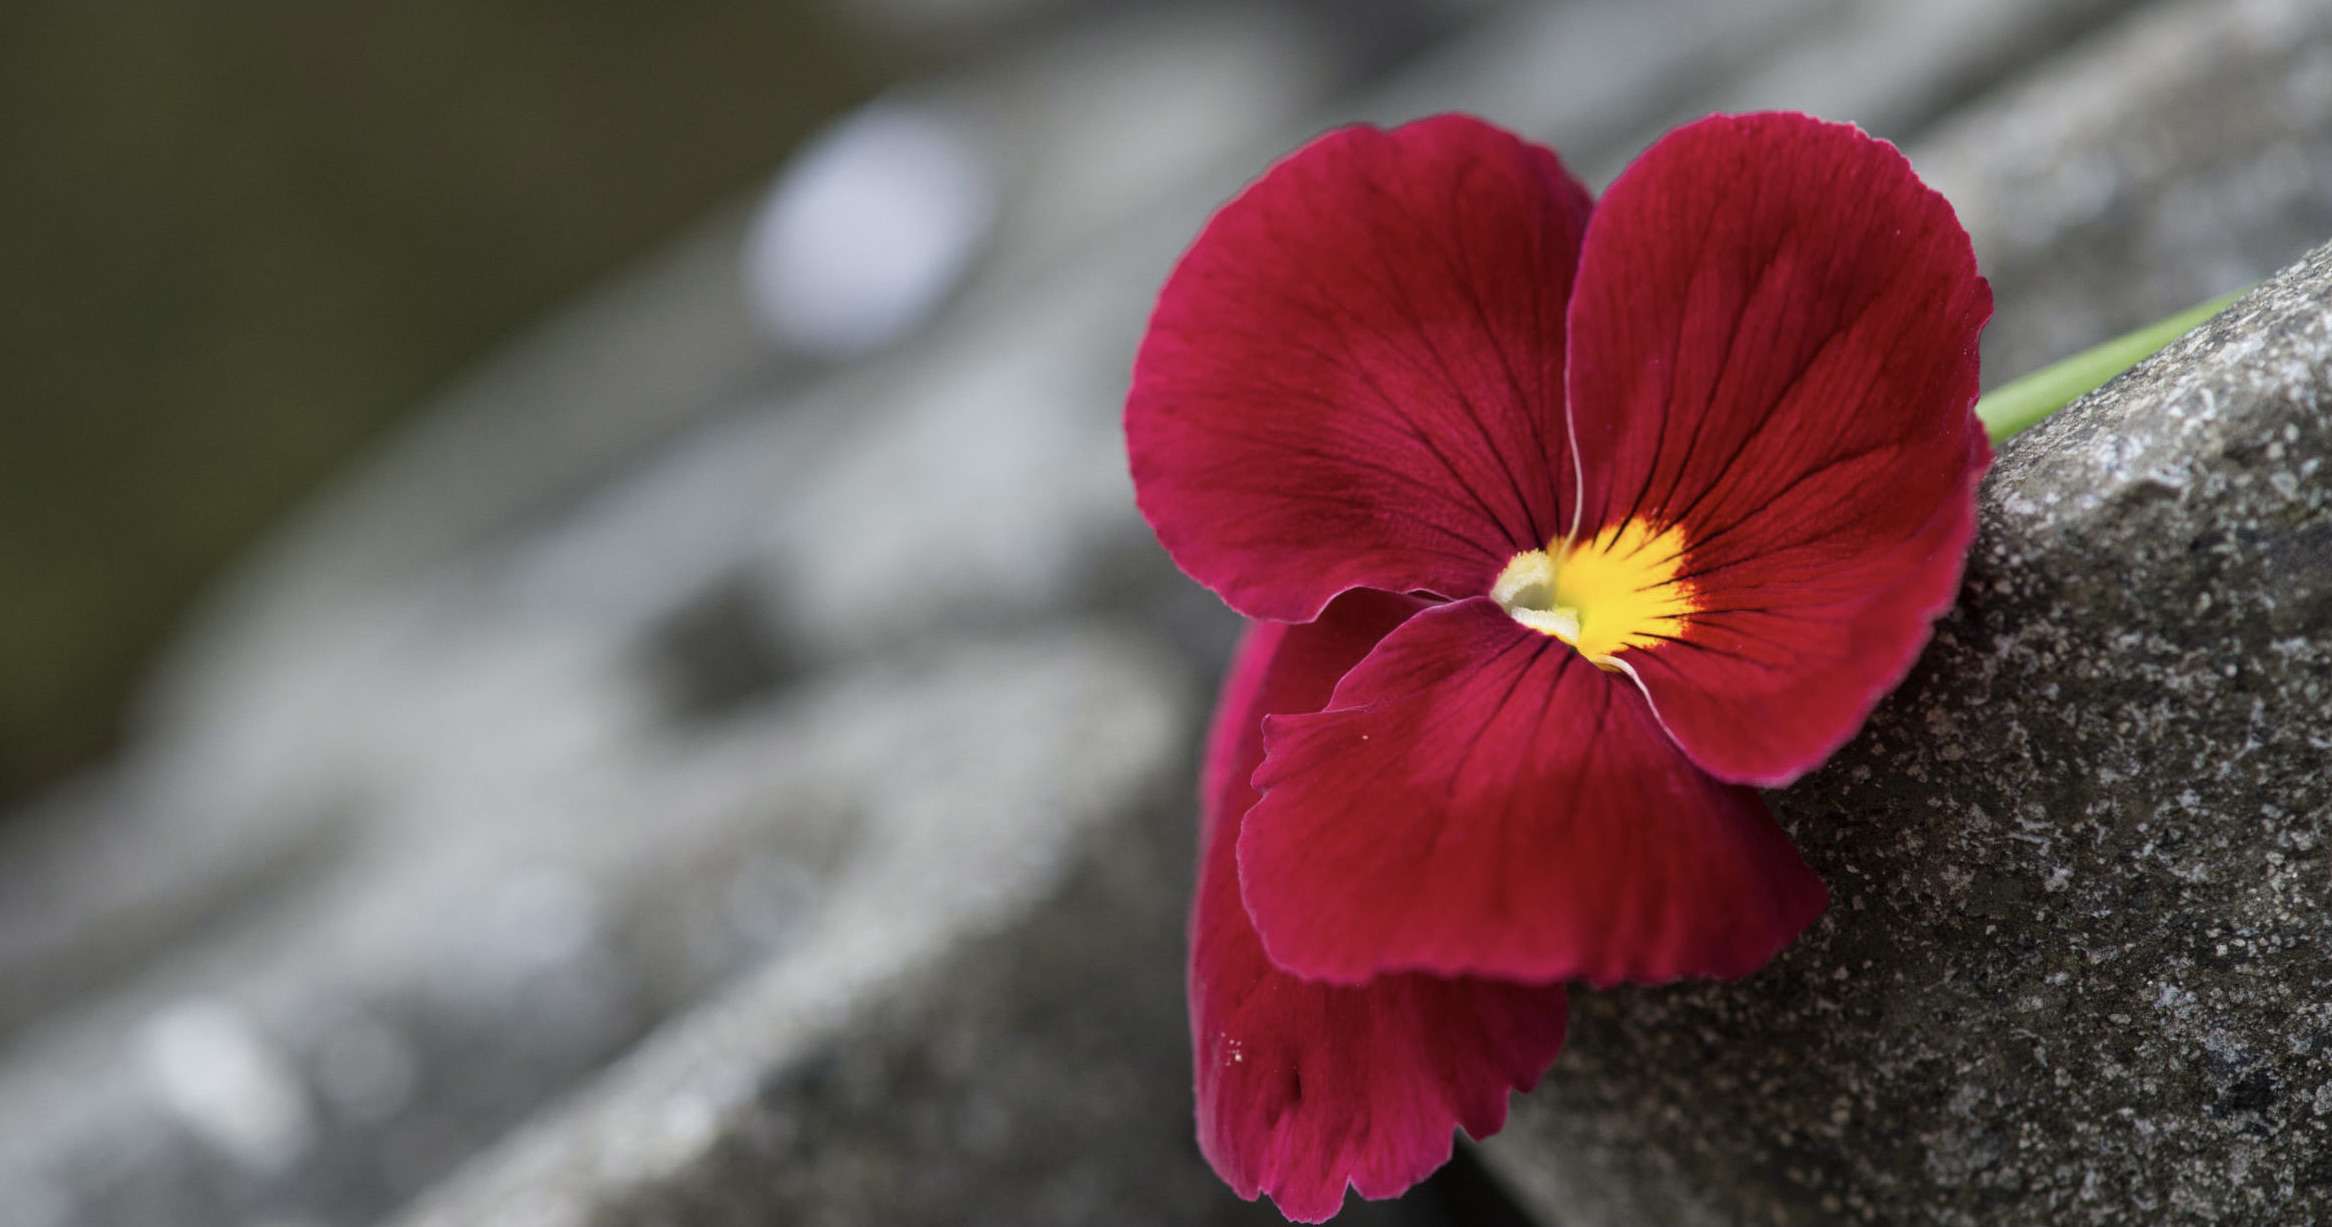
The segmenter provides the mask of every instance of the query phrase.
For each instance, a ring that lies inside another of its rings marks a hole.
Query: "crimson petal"
[[[1483,591],[1515,551],[1540,547],[1560,531],[1557,484],[1571,480],[1562,411],[1564,309],[1591,200],[1551,153],[1469,117],[1445,116],[1392,129],[1346,128],[1321,137],[1284,160],[1215,215],[1165,285],[1137,361],[1124,419],[1137,501],[1164,546],[1182,569],[1251,618],[1310,620],[1338,593],[1356,587],[1469,595]]]
[[[1674,131],[1632,164],[1607,193],[1590,225],[1570,312],[1569,392],[1586,486],[1581,501],[1588,528],[1640,521],[1684,530],[1676,576],[1691,586],[1697,611],[1661,643],[1624,654],[1677,742],[1705,769],[1732,781],[1778,786],[1821,763],[1905,674],[1955,593],[1973,527],[1973,490],[1991,455],[1972,408],[1978,392],[1978,336],[1992,305],[1957,217],[1893,147],[1851,128],[1790,113],[1711,118]]]
[[[1551,637],[1523,629],[1488,599],[1432,607],[1406,621],[1342,679],[1326,711],[1265,720],[1266,762],[1254,779],[1264,795],[1245,820],[1239,847],[1245,902],[1273,962],[1301,976],[1352,983],[1386,971],[1426,971],[1540,982],[1577,978],[1599,983],[1742,975],[1760,966],[1821,912],[1827,894],[1751,790],[1718,782],[1695,768],[1661,729],[1633,686]]]
[[[1200,1146],[1221,1177],[1244,1198],[1267,1192],[1289,1218],[1317,1222],[1339,1210],[1348,1184],[1370,1198],[1396,1195],[1448,1160],[1455,1125],[1480,1139],[1503,1126],[1509,1090],[1527,1090],[1555,1057],[1565,1032],[1564,991],[1476,980],[1398,974],[1350,988],[1300,981],[1270,965],[1241,904],[1234,856],[1241,816],[1255,798],[1247,779],[1263,757],[1259,724],[1266,713],[1314,710],[1327,700],[1338,677],[1416,606],[1403,598],[1358,592],[1335,602],[1317,622],[1305,625],[1259,624],[1248,633],[1223,695],[1210,745],[1202,877],[1193,917],[1189,990]]]

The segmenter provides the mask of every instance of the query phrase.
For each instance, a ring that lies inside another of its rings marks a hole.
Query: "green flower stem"
[[[1979,398],[1974,410],[1996,444],[2035,424],[2153,354],[2224,308],[2243,292],[2236,291],[2084,351],[2011,382]]]

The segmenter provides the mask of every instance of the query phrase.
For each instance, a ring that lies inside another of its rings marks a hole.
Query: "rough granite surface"
[[[1983,491],[1980,529],[1961,601],[1908,681],[1827,767],[1774,798],[1779,812],[1833,892],[1832,910],[1797,947],[1747,983],[1577,994],[1570,1050],[1486,1154],[1549,1221],[1569,1227],[1737,1224],[2278,1224],[2332,1222],[2332,511],[2332,252],[2326,246],[2143,366],[2006,446]]]

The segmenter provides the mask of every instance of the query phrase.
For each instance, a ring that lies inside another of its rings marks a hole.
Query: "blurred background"
[[[1797,106],[1895,139],[1962,211],[2001,303],[1986,349],[1988,384],[2270,273],[2332,230],[2332,3],[2327,0],[1354,0],[1165,4],[1112,0],[693,0],[560,6],[16,3],[0,12],[0,372],[0,1225],[474,1223],[1270,1222],[1217,1187],[1191,1145],[1180,967],[1196,736],[1236,623],[1167,565],[1130,509],[1116,415],[1149,297],[1210,208],[1278,155],[1329,125],[1468,109],[1551,143],[1595,186],[1668,126],[1713,110]],[[1449,1177],[1355,1222],[1528,1222],[1465,1155]]]

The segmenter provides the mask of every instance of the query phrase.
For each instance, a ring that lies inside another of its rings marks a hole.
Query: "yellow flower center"
[[[1658,528],[1638,518],[1565,547],[1562,543],[1517,553],[1498,576],[1489,595],[1519,623],[1569,644],[1601,669],[1618,671],[1617,654],[1624,649],[1647,647],[1680,634],[1690,614],[1699,608],[1695,586],[1679,577],[1684,569],[1685,537],[1680,527]]]

